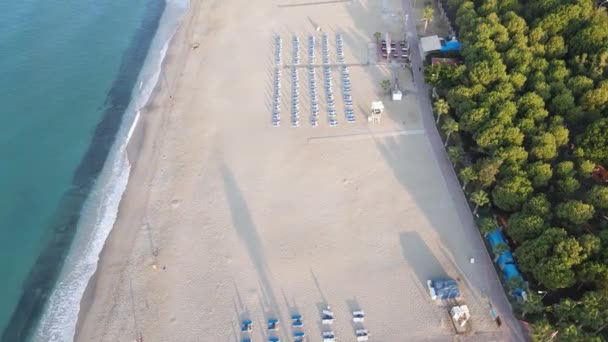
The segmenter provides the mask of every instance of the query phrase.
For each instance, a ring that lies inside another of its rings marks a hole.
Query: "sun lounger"
[[[321,319],[322,317],[322,324],[333,324],[334,319],[334,315],[333,310],[332,312],[330,308],[328,305],[327,309],[323,309]],[[330,126],[334,126],[337,125],[337,121],[333,118],[330,118]],[[334,109],[330,109],[331,112]],[[334,114],[335,116],[335,112],[334,110]]]
[[[292,318],[292,326],[295,327],[302,327],[303,325],[302,319],[302,315],[296,314],[298,315],[294,315],[290,318]]]
[[[356,311],[353,311],[353,322],[363,322],[365,317],[365,315],[364,311],[360,310]],[[348,109],[346,110],[347,114],[352,114],[355,112],[351,109]]]
[[[250,320],[244,320],[243,322],[242,320],[242,324],[241,331],[244,332],[251,332],[253,328],[253,322]]]
[[[333,331],[326,331],[328,332],[323,332],[323,342],[335,342],[335,335]]]
[[[240,341],[245,342],[251,342],[253,341],[249,338],[244,338]]]
[[[368,341],[369,339],[369,334],[367,330],[365,329],[358,329],[360,330],[356,330],[355,333],[357,337],[357,341]]]
[[[267,341],[272,342],[280,342],[280,338],[278,337],[269,337],[269,340]]]

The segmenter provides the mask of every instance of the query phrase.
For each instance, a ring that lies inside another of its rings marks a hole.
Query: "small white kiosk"
[[[373,101],[371,105],[371,112],[369,117],[368,115],[368,122],[377,123],[379,123],[381,119],[381,115],[384,109],[384,105],[383,105],[382,101]]]

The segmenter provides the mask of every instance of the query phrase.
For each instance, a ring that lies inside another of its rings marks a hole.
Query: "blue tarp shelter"
[[[451,39],[453,40],[445,41],[442,45],[442,46],[440,50],[441,52],[452,51],[459,51],[461,47],[461,43],[455,39]]]
[[[518,269],[512,254],[510,250],[508,250],[499,255],[496,261],[499,267],[503,272],[503,274],[505,281],[509,281],[512,277],[519,277],[523,279]],[[506,244],[506,241],[500,229],[497,229],[490,233],[486,237],[492,250],[495,251],[496,246],[502,243]],[[512,291],[513,294],[517,296],[521,296],[525,289],[520,288]]]

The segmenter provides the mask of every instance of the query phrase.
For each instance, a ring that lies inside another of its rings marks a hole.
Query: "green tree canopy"
[[[562,161],[556,165],[555,172],[556,176],[560,178],[567,178],[572,177],[575,175],[575,171],[574,164],[572,161]]]
[[[597,121],[590,125],[584,133],[579,138],[579,145],[585,152],[585,158],[597,163],[608,164],[608,133],[608,117]]]
[[[580,96],[593,88],[594,83],[593,80],[583,75],[578,75],[569,79],[567,83],[568,84],[568,88],[572,91],[575,96]]]
[[[515,254],[522,270],[533,274],[536,280],[547,288],[553,290],[572,286],[576,281],[575,275],[572,268],[584,261],[585,256],[583,252],[583,249],[575,238],[569,237],[565,230],[558,228],[548,228],[539,237],[524,242],[521,246],[516,249]]]
[[[578,200],[568,200],[568,201],[558,204],[555,211],[556,217],[565,222],[576,225],[581,225],[585,223],[594,216],[594,210],[593,206]]]
[[[588,110],[600,110],[605,108],[608,101],[608,81],[602,81],[598,87],[587,91],[583,95],[581,99],[581,104],[583,109]]]
[[[523,204],[533,192],[533,189],[531,183],[526,177],[518,177],[520,176],[501,180],[493,190],[491,195],[496,206],[506,211],[515,211],[520,209]]]
[[[557,147],[561,147],[566,145],[569,141],[569,130],[565,127],[564,120],[561,116],[551,116],[547,131],[554,135]]]
[[[581,160],[579,163],[579,168],[578,173],[580,177],[585,178],[590,178],[594,169],[596,165],[592,161],[588,160]]]
[[[577,279],[584,283],[590,283],[594,285],[598,290],[606,292],[608,288],[608,265],[597,261],[587,261],[580,266],[577,270]]]
[[[508,228],[507,233],[513,240],[520,243],[537,237],[548,227],[545,223],[542,217],[520,211],[510,216],[508,223]]]
[[[556,183],[556,188],[555,188],[559,194],[566,196],[572,195],[575,192],[580,188],[580,183],[576,178],[572,177],[567,177],[560,179],[556,180],[555,185]]]
[[[500,167],[503,163],[502,159],[496,158],[480,158],[475,164],[475,169],[478,175],[477,182],[481,188],[486,188],[490,186],[495,182],[497,173],[498,173]]]
[[[588,192],[587,197],[588,202],[598,209],[603,210],[608,210],[608,187],[596,185]]]
[[[557,146],[555,137],[550,132],[546,132],[538,136],[533,137],[531,146],[530,151],[531,155],[536,158],[542,160],[550,160],[554,159],[557,155]]]
[[[551,220],[552,216],[552,208],[551,204],[547,198],[545,194],[541,193],[533,196],[524,204],[523,208],[523,212],[530,215],[537,215],[541,217],[546,221]]]
[[[520,166],[526,163],[528,157],[528,153],[524,147],[511,145],[512,146],[501,147],[496,150],[494,154],[495,157],[501,159],[506,164],[514,164]]]
[[[528,165],[527,170],[526,169],[529,179],[531,180],[533,188],[539,188],[547,186],[553,175],[553,171],[551,165],[547,163],[541,161],[537,161]]]

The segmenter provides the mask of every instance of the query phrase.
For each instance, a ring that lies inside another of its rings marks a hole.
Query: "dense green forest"
[[[608,184],[591,175],[596,165],[608,165],[608,16],[605,8],[592,0],[532,0],[524,3],[516,0],[449,0],[449,6],[456,14],[457,37],[463,44],[460,54],[465,64],[458,66],[441,64],[425,68],[426,81],[438,88],[439,97],[434,106],[439,125],[449,138],[448,154],[456,166],[463,186],[474,203],[484,206],[489,198],[493,212],[508,218],[504,229],[516,260],[530,287],[528,301],[516,303],[519,315],[531,324],[531,337],[536,341],[571,341],[608,341],[608,208]]]

